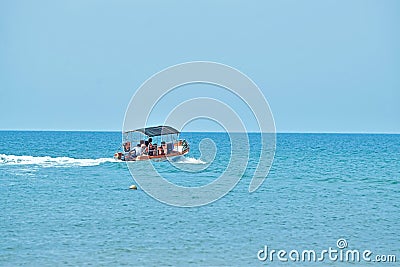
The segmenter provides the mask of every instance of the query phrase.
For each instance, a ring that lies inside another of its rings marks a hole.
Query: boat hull
[[[144,161],[148,160],[159,161],[165,161],[169,159],[167,158],[172,158],[182,156],[188,153],[189,153],[189,148],[181,152],[175,151],[174,151],[168,154],[157,155],[153,156],[147,155],[143,155],[135,157],[129,158],[124,158],[119,155],[114,156],[115,159],[121,161]]]

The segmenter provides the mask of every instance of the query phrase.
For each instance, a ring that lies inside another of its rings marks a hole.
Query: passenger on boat
[[[142,150],[140,144],[136,144],[138,145],[132,150],[134,151],[133,156],[134,157],[140,156],[142,154]]]
[[[154,147],[152,143],[152,138],[149,138],[148,141],[148,146],[149,156],[153,156],[154,154]]]
[[[124,150],[125,152],[129,152],[130,150],[130,144],[131,146],[130,142],[127,142],[123,144]]]
[[[165,155],[167,151],[167,147],[165,141],[161,141],[160,151],[161,155]]]
[[[147,155],[148,153],[148,149],[146,145],[144,144],[142,144],[141,147],[141,154]]]

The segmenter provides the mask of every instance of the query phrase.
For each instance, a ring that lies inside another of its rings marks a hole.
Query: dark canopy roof
[[[165,135],[170,134],[179,134],[179,131],[174,128],[170,126],[157,126],[155,127],[150,127],[137,129],[132,131],[127,131],[130,132],[140,132],[150,137],[155,136]]]

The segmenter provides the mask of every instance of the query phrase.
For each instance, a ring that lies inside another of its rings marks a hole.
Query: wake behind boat
[[[149,127],[123,132],[123,143],[121,147],[122,151],[119,151],[113,155],[116,160],[129,161],[154,160],[162,161],[167,159],[184,155],[188,153],[190,149],[189,145],[185,139],[179,139],[180,132],[171,126],[158,126],[154,127]]]

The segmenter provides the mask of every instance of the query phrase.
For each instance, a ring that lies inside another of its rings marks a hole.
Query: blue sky
[[[121,130],[126,107],[133,93],[151,75],[171,65],[194,60],[216,61],[237,68],[254,80],[265,94],[274,115],[276,127],[279,132],[400,132],[400,34],[400,1],[395,0],[253,1],[108,1],[95,0],[42,1],[0,1],[0,129],[105,130]],[[193,130],[202,125],[198,122]]]

